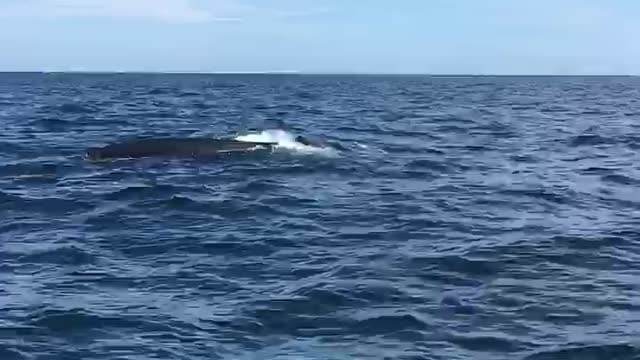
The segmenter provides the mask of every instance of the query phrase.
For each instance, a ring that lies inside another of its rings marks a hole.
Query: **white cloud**
[[[311,9],[311,5],[303,1],[277,1],[253,6],[244,4],[242,0],[0,0],[0,18],[51,18],[84,17],[132,18],[158,21],[168,23],[197,23],[215,21],[234,21],[249,18],[290,18],[310,16],[329,12],[325,9]]]
[[[274,16],[284,18],[293,18],[313,16],[330,13],[330,11],[326,9],[313,9],[309,10],[273,10],[272,12]]]
[[[196,23],[200,22],[237,20],[237,17],[229,16],[223,12],[230,9],[229,2],[216,0],[210,2],[212,6],[205,8],[198,7],[190,0],[23,0],[23,1],[0,5],[0,17],[23,18],[99,17],[126,18],[134,18],[151,20],[170,23]],[[220,5],[217,10],[215,5]]]

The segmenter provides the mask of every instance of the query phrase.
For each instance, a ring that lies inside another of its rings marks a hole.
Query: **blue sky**
[[[640,74],[640,0],[295,0],[0,0],[0,71],[25,71],[36,70],[225,72],[282,71],[314,72],[528,74]]]

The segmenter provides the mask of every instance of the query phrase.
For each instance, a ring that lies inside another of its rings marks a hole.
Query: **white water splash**
[[[234,138],[235,140],[249,142],[261,142],[276,143],[275,149],[280,150],[285,150],[298,153],[311,154],[317,154],[327,156],[337,156],[337,150],[330,147],[323,147],[307,145],[296,141],[296,135],[280,129],[270,129],[255,133],[238,136]]]

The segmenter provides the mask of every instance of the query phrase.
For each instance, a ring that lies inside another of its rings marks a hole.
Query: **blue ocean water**
[[[477,77],[254,75],[67,74],[0,74],[0,359],[600,359],[639,359],[640,351],[640,79],[621,77]],[[211,159],[137,159],[92,163],[81,158],[85,148],[137,136],[229,136],[248,129],[278,129],[326,140],[337,153],[286,151]]]

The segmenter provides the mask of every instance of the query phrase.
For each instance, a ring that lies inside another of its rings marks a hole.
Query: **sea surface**
[[[261,75],[53,74],[0,74],[0,360],[141,359],[536,359],[640,359],[640,77],[486,77]],[[282,143],[275,152],[238,154],[206,159],[125,159],[92,163],[82,157],[86,148],[135,137],[188,136],[234,137],[248,133]],[[308,149],[291,143],[297,134],[315,138],[332,147]]]

